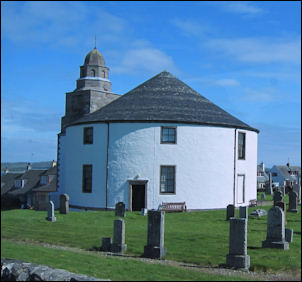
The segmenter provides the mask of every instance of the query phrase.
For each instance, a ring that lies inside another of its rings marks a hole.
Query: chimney
[[[27,171],[32,169],[32,167],[30,163],[28,163],[27,166]]]
[[[51,164],[51,167],[55,167],[56,166],[56,162],[53,160]]]
[[[4,172],[4,174],[7,174],[8,173],[8,169],[9,168],[5,167]]]
[[[265,169],[264,162],[261,162],[260,165],[263,172],[265,171]]]

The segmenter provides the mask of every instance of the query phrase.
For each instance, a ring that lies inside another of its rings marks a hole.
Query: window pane
[[[160,186],[160,192],[163,193],[174,193],[175,191],[175,167],[173,166],[161,166],[161,171],[160,169],[161,174],[160,179],[161,179]]]
[[[161,142],[164,143],[176,143],[176,130],[177,129],[173,128],[162,127],[161,130]]]
[[[82,188],[83,192],[91,192],[92,190],[92,165],[83,165],[83,186]]]
[[[245,133],[239,132],[238,139],[238,158],[241,159],[245,159]]]

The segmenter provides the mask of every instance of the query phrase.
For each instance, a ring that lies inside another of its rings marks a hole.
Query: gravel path
[[[88,251],[83,249],[64,246],[53,245],[51,244],[33,241],[22,241],[10,239],[6,239],[16,243],[25,243],[29,245],[42,246],[47,248],[51,248],[92,255],[103,257],[114,257],[120,259],[129,259],[141,261],[145,263],[156,264],[163,264],[186,269],[190,268],[191,270],[198,271],[204,273],[232,276],[244,277],[262,281],[301,281],[301,270],[293,272],[289,271],[285,273],[267,273],[261,272],[243,271],[220,267],[211,267],[174,261],[166,260],[157,260],[133,256],[110,253],[92,251]]]

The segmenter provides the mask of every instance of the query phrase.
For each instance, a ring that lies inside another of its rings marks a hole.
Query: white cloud
[[[299,64],[301,59],[301,40],[272,39],[252,38],[240,38],[238,39],[212,39],[205,43],[206,46],[220,52],[224,55],[245,63],[288,63]]]
[[[241,85],[239,81],[237,79],[229,78],[218,78],[216,79],[204,77],[198,77],[196,78],[192,78],[186,79],[187,84],[188,83],[193,82],[198,82],[211,86],[232,87],[237,87]]]
[[[246,16],[252,16],[259,15],[264,13],[264,10],[261,8],[255,5],[255,1],[254,3],[251,1],[219,1],[217,4],[217,6],[226,11],[229,12]]]
[[[174,63],[172,58],[160,50],[154,48],[148,47],[138,48],[129,50],[125,52],[124,56],[118,66],[111,68],[113,72],[120,73],[137,73],[141,72],[154,73],[160,72],[164,70],[171,72],[178,73],[178,70]]]
[[[205,34],[209,29],[206,25],[203,25],[196,21],[187,19],[174,19],[170,21],[171,24],[175,26],[184,34],[188,36],[192,35],[195,36],[201,36]]]
[[[265,87],[261,89],[257,89],[245,88],[243,92],[244,95],[241,98],[241,100],[252,102],[272,102],[281,100],[276,89],[272,87]]]

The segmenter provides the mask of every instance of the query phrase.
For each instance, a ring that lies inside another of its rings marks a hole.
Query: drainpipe
[[[108,207],[108,177],[109,163],[108,165],[109,159],[109,122],[106,122],[107,126],[107,142],[106,159],[106,181],[105,194],[106,192],[105,201],[105,208],[107,211]]]
[[[235,200],[236,196],[235,198],[236,186],[235,188],[236,180],[236,141],[237,129],[235,129],[234,134],[234,179],[233,194],[233,204],[235,207]]]

